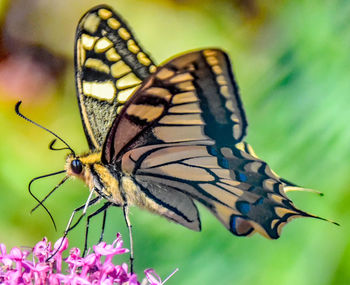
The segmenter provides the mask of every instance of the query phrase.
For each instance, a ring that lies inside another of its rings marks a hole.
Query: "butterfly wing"
[[[200,224],[195,214],[184,213],[183,204],[175,198],[184,194],[191,199],[197,200],[205,206],[235,235],[244,236],[257,232],[269,238],[277,238],[280,234],[282,226],[294,217],[308,215],[295,208],[284,192],[284,185],[278,176],[272,172],[268,165],[257,157],[249,145],[241,141],[246,131],[247,125],[228,57],[225,53],[219,50],[202,50],[180,56],[165,64],[146,80],[127,104],[113,124],[103,148],[102,159],[104,163],[111,166],[131,178],[148,200],[164,209],[181,213],[194,225]],[[173,191],[171,199],[162,200],[169,191]],[[153,203],[152,210],[162,214]],[[122,186],[127,193],[130,188]],[[176,223],[184,224],[175,218]],[[159,192],[151,191],[155,187]]]
[[[186,54],[172,60],[164,65],[144,82],[142,86],[130,100],[118,119],[114,122],[107,138],[102,156],[102,160],[106,163],[111,163],[128,150],[144,144],[150,144],[151,137],[137,139],[141,136],[147,136],[150,130],[154,135],[153,142],[179,142],[205,140],[215,137],[215,143],[218,148],[226,146],[233,147],[242,140],[246,132],[247,123],[240,99],[237,86],[234,80],[228,56],[220,50],[204,50]]]
[[[122,19],[107,6],[101,5],[90,10],[81,18],[76,33],[75,62],[76,84],[78,100],[85,133],[91,150],[100,149],[106,137],[109,128],[124,104],[140,85],[142,81],[150,75],[156,68],[149,56],[143,51],[136,41],[131,32]]]
[[[161,215],[172,221],[180,224],[188,228],[196,231],[200,231],[201,225],[198,210],[191,197],[185,192],[178,191],[176,187],[167,183],[157,182],[156,180],[150,179],[138,177],[136,183],[141,192],[144,197],[143,201],[146,201],[146,206],[138,204],[141,207]]]

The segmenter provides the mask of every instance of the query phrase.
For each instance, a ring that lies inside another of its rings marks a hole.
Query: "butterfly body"
[[[121,18],[105,5],[90,9],[81,20],[77,28],[75,62],[78,99],[85,133],[92,153],[80,156],[69,155],[66,164],[67,174],[82,179],[94,193],[116,206],[134,205],[150,211],[193,230],[201,230],[201,223],[195,201],[204,205],[232,233],[239,236],[246,236],[258,232],[267,238],[278,238],[284,225],[293,218],[310,215],[296,208],[285,193],[291,185],[274,173],[266,163],[257,157],[252,148],[243,140],[246,133],[247,123],[228,55],[220,49],[206,49],[190,52],[176,57],[157,67],[146,53],[142,50]]]

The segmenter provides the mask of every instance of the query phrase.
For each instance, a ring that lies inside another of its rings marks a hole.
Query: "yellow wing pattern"
[[[105,139],[110,126],[125,103],[140,85],[142,81],[155,71],[156,67],[150,58],[141,48],[136,41],[131,32],[122,19],[108,7],[104,5],[95,8],[86,13],[82,18],[79,23],[76,34],[75,61],[76,85],[80,110],[85,132],[91,150],[100,149]]]

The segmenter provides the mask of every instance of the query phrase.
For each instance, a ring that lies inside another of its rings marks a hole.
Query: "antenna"
[[[56,134],[50,130],[35,122],[30,119],[22,114],[21,112],[20,114],[19,108],[22,102],[23,101],[20,101],[16,103],[15,107],[15,111],[17,115],[31,123],[44,130],[50,133],[58,139],[63,143],[65,144],[67,148],[66,149],[70,150],[72,153],[74,157],[75,155],[75,153],[71,147],[60,137]],[[53,145],[56,140],[53,140],[50,145],[50,149],[53,149]]]

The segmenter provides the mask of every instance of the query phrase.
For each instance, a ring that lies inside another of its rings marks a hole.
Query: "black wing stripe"
[[[141,176],[135,181],[145,195],[155,203],[157,204],[157,211],[162,213],[162,215],[169,219],[181,224],[191,229],[199,231],[201,229],[199,216],[197,208],[194,203],[192,199],[186,194],[168,185],[161,184],[156,181],[142,180]],[[167,210],[159,210],[159,206],[160,207]]]
[[[179,210],[175,207],[171,206],[171,205],[164,202],[164,200],[159,199],[148,190],[150,188],[143,187],[141,184],[141,188],[144,193],[155,202],[160,205],[170,210],[175,213],[179,216],[186,220],[188,222],[193,222],[193,220],[192,220],[185,215]]]
[[[152,180],[156,180],[158,178],[163,184],[171,186],[173,185],[177,185],[178,183],[183,184],[189,184],[193,187],[186,189],[191,191],[189,192],[186,191],[186,195],[187,194],[194,198],[198,200],[210,201],[214,201],[223,205],[229,207],[229,205],[212,195],[201,187],[197,186],[197,184],[192,181],[189,181],[170,176],[166,176],[159,174],[152,173],[146,172],[141,172],[137,174],[138,179],[140,177],[145,177],[152,178]]]

